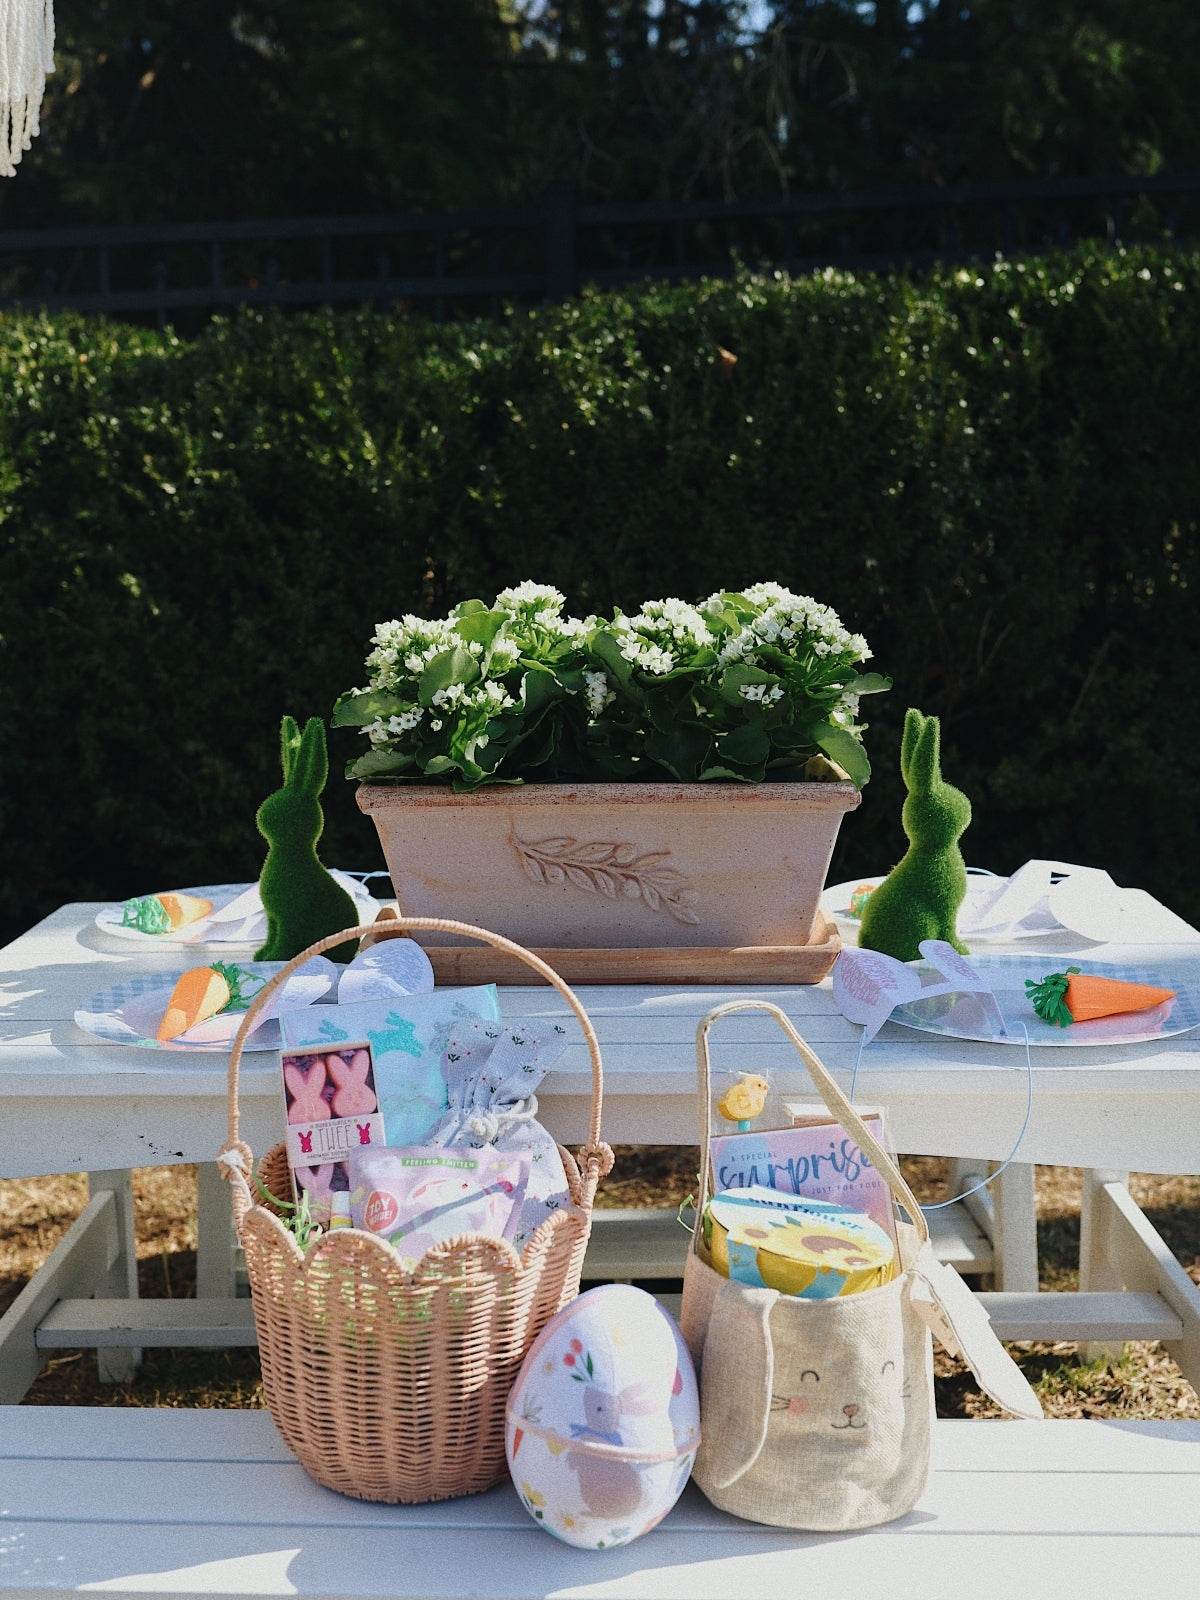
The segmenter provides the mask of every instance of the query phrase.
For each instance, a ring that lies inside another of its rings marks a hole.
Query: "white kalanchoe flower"
[[[464,698],[466,691],[465,686],[460,683],[453,683],[433,693],[431,697],[431,704],[438,707],[447,707]]]
[[[557,634],[566,639],[576,639],[586,636],[595,625],[597,619],[593,618],[586,619],[568,618],[555,618],[554,630]]]
[[[656,675],[663,675],[673,670],[676,663],[672,653],[660,646],[632,634],[627,636],[620,647],[622,656],[632,664]]]
[[[706,620],[698,609],[677,599],[646,602],[638,613],[632,616],[618,613],[610,627],[623,657],[631,663],[654,675],[664,675],[679,666],[686,666],[698,650],[714,648],[715,640]]]
[[[797,599],[785,588],[770,581],[753,585],[743,591],[745,598],[757,605],[768,606],[781,602],[790,601]]]
[[[820,660],[834,655],[852,661],[866,661],[871,655],[863,636],[846,631],[835,611],[807,596],[797,596],[776,583],[755,584],[744,591],[745,599],[764,608],[737,633],[730,636],[721,648],[720,657],[723,664],[739,660],[756,662],[755,649],[762,644],[784,644],[791,656],[800,656],[807,649]],[[719,594],[710,598],[706,605],[714,609],[721,602]]]
[[[611,689],[607,676],[604,672],[585,669],[584,673],[586,701],[589,715],[593,720],[599,718],[606,706],[616,699],[615,691]]]
[[[510,640],[501,639],[493,643],[488,668],[492,674],[502,676],[516,667],[520,657],[519,647]]]
[[[427,620],[407,613],[403,618],[379,623],[372,640],[375,647],[367,657],[367,665],[371,672],[371,686],[377,688],[396,688],[402,675],[397,669],[401,661],[407,674],[418,675],[435,656],[461,642],[449,620]]]
[[[527,580],[518,585],[502,590],[496,596],[494,609],[516,612],[527,610],[535,612],[548,610],[552,619],[557,619],[566,600],[562,593],[552,586],[541,585]]]

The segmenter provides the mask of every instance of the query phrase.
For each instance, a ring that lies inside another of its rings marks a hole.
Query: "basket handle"
[[[246,1180],[252,1168],[253,1154],[240,1137],[239,1084],[241,1060],[245,1042],[271,995],[306,961],[353,939],[382,940],[405,935],[413,931],[446,932],[474,939],[521,960],[557,990],[566,1001],[580,1023],[589,1054],[591,1070],[591,1107],[587,1145],[581,1150],[585,1187],[593,1191],[597,1182],[613,1165],[613,1150],[600,1139],[603,1086],[603,1073],[600,1047],[593,1024],[578,997],[550,965],[522,945],[483,928],[449,919],[398,917],[341,930],[314,943],[286,963],[254,996],[232,1042],[228,1073],[228,1139],[217,1156],[224,1176],[235,1184],[234,1209],[244,1209],[250,1202]]]
[[[697,1094],[697,1102],[701,1155],[697,1212],[697,1223],[702,1218],[708,1196],[709,1144],[711,1133],[711,1076],[708,1036],[713,1025],[719,1018],[740,1011],[759,1010],[771,1015],[779,1024],[801,1057],[826,1107],[842,1126],[857,1139],[860,1147],[886,1181],[894,1197],[904,1206],[922,1244],[928,1241],[929,1233],[925,1216],[896,1164],[876,1140],[819,1058],[797,1031],[785,1013],[776,1005],[760,999],[745,999],[725,1003],[709,1011],[696,1028]]]

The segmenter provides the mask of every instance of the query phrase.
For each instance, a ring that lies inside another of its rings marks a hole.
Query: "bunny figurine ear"
[[[906,713],[903,731],[900,758],[901,775],[907,786],[911,787],[910,769],[913,755],[921,733],[926,723],[926,719],[920,711],[914,708],[909,708]]]
[[[925,719],[911,751],[905,776],[908,787],[915,793],[928,794],[940,780],[940,722],[937,717],[931,716]]]
[[[303,734],[298,740],[298,750],[286,782],[301,793],[315,798],[322,793],[328,778],[328,756],[323,724],[319,718],[314,717],[307,720]],[[295,729],[296,725],[292,718],[287,719]]]
[[[280,734],[281,744],[281,761],[284,784],[289,783],[301,741],[301,737],[298,725],[295,719],[289,715],[285,715],[281,720]]]

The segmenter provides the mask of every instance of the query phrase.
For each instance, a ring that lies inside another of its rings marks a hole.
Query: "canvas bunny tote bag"
[[[931,1329],[952,1353],[962,1355],[987,1393],[1006,1409],[1029,1419],[1043,1416],[1035,1394],[992,1332],[987,1316],[959,1276],[934,1258],[924,1216],[895,1164],[870,1133],[827,1071],[778,1006],[748,999],[719,1006],[704,1018],[697,1031],[698,1101],[702,1159],[696,1226],[685,1269],[681,1326],[700,1376],[702,1437],[692,1476],[714,1505],[752,1521],[817,1531],[842,1531],[868,1527],[901,1516],[917,1503],[927,1484],[934,1410]],[[708,1265],[700,1223],[708,1193],[710,1114],[709,1030],[719,1017],[753,1008],[773,1015],[795,1045],[828,1109],[857,1141],[913,1221],[900,1225],[901,1272],[881,1288],[829,1300],[799,1299],[725,1278]]]

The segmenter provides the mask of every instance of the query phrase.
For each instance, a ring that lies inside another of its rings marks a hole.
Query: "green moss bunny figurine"
[[[964,955],[969,952],[956,936],[956,917],[967,890],[967,872],[958,842],[970,823],[972,814],[969,798],[942,779],[940,764],[940,719],[910,708],[906,713],[901,752],[901,772],[909,792],[903,806],[903,827],[910,842],[907,854],[866,901],[862,913],[858,945],[885,953],[903,962],[920,959],[919,943],[927,939],[943,939]]]
[[[328,758],[324,728],[320,718],[309,718],[302,735],[294,718],[285,715],[281,723],[281,750],[284,785],[265,799],[257,813],[257,827],[270,846],[260,877],[261,898],[267,918],[267,939],[255,956],[261,960],[288,960],[319,939],[357,924],[359,915],[352,896],[325,870],[315,849],[325,824],[319,799],[328,777]],[[336,961],[350,961],[358,947],[354,940],[327,952]]]

